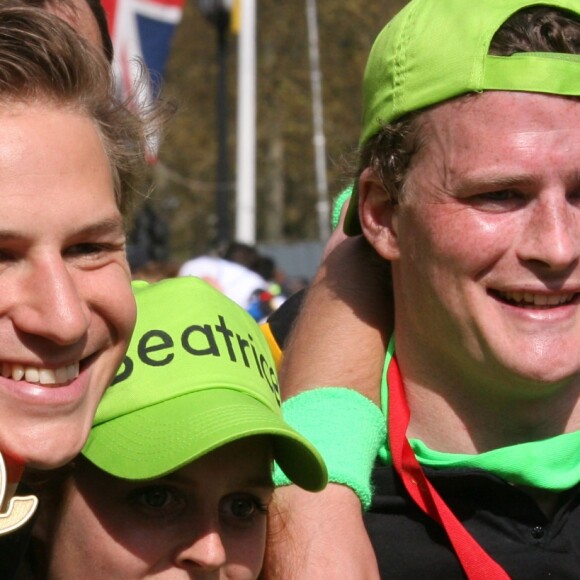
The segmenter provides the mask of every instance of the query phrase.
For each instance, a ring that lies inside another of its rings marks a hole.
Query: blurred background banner
[[[139,71],[134,58],[142,58],[151,76],[153,86],[149,89],[154,92],[159,88],[159,82],[162,78],[171,47],[171,43],[176,26],[181,22],[184,0],[102,0],[106,11],[115,53],[114,65],[121,97],[126,97],[131,93],[135,76]],[[142,97],[148,98],[149,94]]]

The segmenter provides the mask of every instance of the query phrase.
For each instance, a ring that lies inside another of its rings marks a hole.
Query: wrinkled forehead
[[[470,175],[472,180],[477,175],[499,174],[523,177],[523,173],[529,172],[528,181],[533,177],[540,181],[558,174],[563,181],[577,181],[578,169],[578,156],[575,151],[580,150],[580,137],[577,128],[580,124],[580,98],[522,92],[487,91],[478,95],[466,95],[435,106],[417,116],[417,148],[410,167],[409,180],[412,184],[415,178],[424,176],[425,170],[435,170],[444,183],[452,182],[460,175]]]
[[[522,118],[528,123],[542,125],[561,125],[563,120],[555,116],[555,111],[562,109],[572,115],[577,116],[580,109],[580,97],[555,95],[520,91],[496,91],[492,90],[479,93],[469,93],[443,102],[428,108],[416,115],[414,122],[426,139],[436,128],[440,131],[457,127],[460,132],[469,127],[494,132],[499,140],[503,130],[511,128],[512,124],[519,123]]]

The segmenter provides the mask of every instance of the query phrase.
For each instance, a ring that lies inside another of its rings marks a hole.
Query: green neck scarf
[[[439,468],[474,468],[486,470],[513,484],[529,486],[554,491],[563,491],[576,485],[580,480],[580,430],[547,439],[500,448],[476,455],[447,453],[430,449],[420,440],[410,439],[411,446],[420,464],[424,466]],[[388,393],[387,370],[394,355],[394,336],[388,346],[382,378],[381,389],[382,408],[384,415],[388,418]],[[390,452],[387,444],[379,453],[382,460],[387,464],[391,463]],[[387,426],[387,443],[388,441],[388,424]]]

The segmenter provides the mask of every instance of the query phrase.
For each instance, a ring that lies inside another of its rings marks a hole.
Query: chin
[[[42,444],[38,439],[25,446],[15,446],[6,450],[25,461],[26,465],[39,470],[48,470],[58,468],[72,460],[81,450],[88,434],[72,430],[68,430],[66,436],[62,436],[62,432],[56,433],[46,432],[42,439]]]
[[[573,380],[580,376],[580,345],[575,342],[571,345],[563,340],[557,341],[544,339],[531,341],[513,341],[511,346],[518,348],[505,348],[505,344],[495,349],[495,357],[500,366],[507,370],[513,375],[524,381],[546,385],[555,385]]]
[[[541,391],[547,393],[578,378],[580,374],[580,369],[576,366],[570,368],[569,360],[567,366],[554,364],[554,361],[549,361],[549,364],[545,365],[537,364],[541,361],[537,360],[532,364],[525,367],[521,367],[521,360],[512,367],[512,372],[517,376],[530,385],[536,385]]]

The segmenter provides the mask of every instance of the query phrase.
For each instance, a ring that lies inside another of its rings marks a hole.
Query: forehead
[[[580,150],[580,101],[576,99],[542,94],[519,92],[490,91],[479,95],[471,95],[450,101],[426,111],[420,118],[421,145],[412,169],[423,170],[428,166],[432,169],[437,166],[449,180],[456,174],[472,171],[483,171],[487,168],[508,171],[514,169],[544,172],[553,169],[555,164],[558,168],[575,170],[578,166],[577,154]]]
[[[54,206],[65,220],[64,213],[72,214],[73,210],[87,208],[89,200],[96,206],[116,206],[109,160],[98,132],[92,120],[85,116],[69,109],[55,107],[50,104],[36,102],[15,104],[8,108],[0,105],[0,180],[2,187],[0,198],[4,213],[10,208],[15,212],[11,220],[22,217],[19,208],[28,204],[27,213],[40,212],[40,200],[49,205],[41,211],[48,211]],[[63,201],[68,195],[70,198],[63,207]]]

